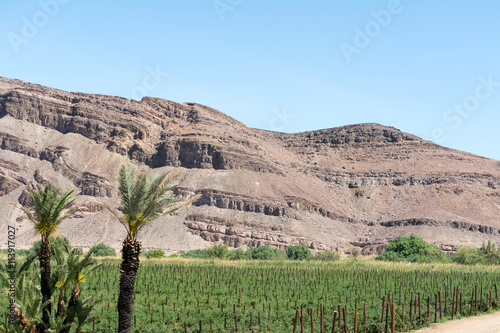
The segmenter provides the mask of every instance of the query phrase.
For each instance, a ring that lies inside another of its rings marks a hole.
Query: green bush
[[[97,257],[116,256],[116,251],[112,248],[108,246],[103,243],[99,243],[96,247],[96,249],[92,256]]]
[[[231,250],[228,252],[227,259],[230,260],[239,260],[252,259],[249,256],[250,253],[245,252],[243,249],[234,249],[236,250]]]
[[[229,250],[228,251],[228,246],[225,244],[214,244],[214,245],[206,249],[205,250],[208,257],[211,258],[224,259],[227,257]]]
[[[242,249],[229,250],[226,244],[216,244],[208,248],[193,250],[185,252],[181,252],[180,256],[184,258],[211,259],[218,258],[218,259],[239,260],[278,260],[286,258],[286,253],[276,248],[272,248],[268,246],[260,246],[256,248],[250,248],[245,251]]]
[[[359,257],[361,254],[361,249],[362,248],[354,246],[356,247],[352,247],[350,252],[353,257]]]
[[[385,261],[400,261],[424,263],[432,263],[436,262],[445,263],[450,261],[446,254],[438,249],[435,245],[429,244],[419,237],[413,234],[408,237],[399,236],[391,241],[384,252],[375,259]]]
[[[184,258],[204,259],[208,259],[209,257],[205,249],[197,249],[196,250],[192,250],[185,252],[181,252],[180,256]]]
[[[287,257],[292,260],[303,260],[307,259],[310,255],[310,251],[309,248],[304,245],[290,245],[288,248],[287,253]]]
[[[327,261],[336,261],[340,260],[340,253],[339,253],[335,251],[322,251],[324,252],[319,252],[316,254],[306,259],[308,260]]]
[[[488,265],[500,265],[500,249],[496,248],[495,244],[490,241],[489,240],[487,246],[484,242],[480,248],[475,248],[468,246],[464,246],[459,248],[456,254],[453,258],[453,261],[460,264],[469,265],[483,264]]]
[[[262,245],[256,248],[250,248],[245,252],[249,252],[249,256],[251,259],[262,260],[274,260],[285,259],[285,252],[278,249],[269,247],[269,246]]]
[[[159,249],[155,250],[151,250],[146,253],[146,258],[148,259],[161,258],[165,258],[165,254],[163,250]]]
[[[71,246],[67,238],[60,236],[54,237],[52,236],[48,239],[50,239],[51,247],[51,257],[54,258],[54,253],[53,248],[56,247],[65,245],[69,247],[71,250]],[[41,240],[37,240],[39,241],[34,242],[32,246],[29,251],[34,252],[38,255],[41,245]]]

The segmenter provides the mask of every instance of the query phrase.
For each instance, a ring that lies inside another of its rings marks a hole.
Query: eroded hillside
[[[118,249],[124,236],[124,228],[91,200],[104,201],[118,207],[116,179],[120,165],[127,162],[146,172],[172,169],[182,180],[177,194],[190,196],[200,192],[201,198],[191,208],[153,223],[142,235],[145,248],[162,248],[168,250],[184,250],[202,247],[212,242],[224,242],[233,247],[267,245],[286,248],[288,244],[305,244],[314,250],[331,249],[347,250],[353,246],[361,246],[365,253],[377,252],[394,236],[415,233],[449,251],[460,245],[480,245],[483,240],[500,241],[500,162],[474,155],[445,148],[393,128],[375,124],[363,124],[292,134],[252,129],[212,108],[193,103],[180,103],[147,97],[139,102],[117,97],[67,92],[11,79],[0,78],[0,213],[5,217],[0,223],[18,226],[18,247],[28,247],[35,238],[29,221],[10,205],[9,201],[27,204],[26,185],[51,183],[63,189],[75,188],[79,203],[88,206],[88,210],[65,222],[59,231],[75,245],[87,247],[100,240]],[[6,243],[6,233],[0,236],[1,244]]]

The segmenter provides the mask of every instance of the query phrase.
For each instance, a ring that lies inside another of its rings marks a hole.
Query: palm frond
[[[66,191],[65,193],[60,196],[56,197],[53,203],[53,206],[49,216],[51,220],[56,221],[63,210],[66,207],[72,203],[75,199],[76,198],[70,196],[75,191],[71,189],[71,190]]]
[[[64,212],[64,208],[71,204],[76,199],[70,196],[74,190],[69,190],[60,196],[58,190],[49,185],[48,185],[43,188],[37,184],[36,188],[27,187],[30,200],[33,206],[34,214],[26,208],[16,204],[10,203],[13,205],[25,214],[32,222],[37,233],[42,235],[50,235],[57,232],[57,226],[65,219],[69,217],[79,209],[71,209]]]
[[[120,168],[119,175],[119,189],[122,201],[125,207],[130,206],[131,194],[133,190],[134,180],[134,173],[130,165],[125,164]]]
[[[140,230],[146,225],[152,221],[162,216],[170,214],[188,205],[199,198],[199,196],[186,201],[182,197],[173,195],[172,190],[179,185],[178,181],[172,179],[172,174],[168,171],[160,175],[154,174],[149,176],[144,173],[135,174],[131,166],[125,163],[120,169],[118,181],[121,200],[123,205],[123,215],[119,216],[110,206],[102,203],[98,203],[112,213],[126,229],[128,236],[135,238]]]

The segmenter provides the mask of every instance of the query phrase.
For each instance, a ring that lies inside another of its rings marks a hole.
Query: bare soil
[[[419,330],[413,332],[424,333],[500,333],[500,311],[495,313],[476,317],[465,318],[460,320],[451,321],[444,323],[434,324],[430,327]]]

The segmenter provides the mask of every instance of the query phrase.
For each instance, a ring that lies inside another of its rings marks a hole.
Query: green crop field
[[[454,265],[426,265],[382,263],[355,259],[332,263],[277,261],[247,261],[231,262],[215,260],[164,259],[144,261],[141,265],[136,286],[133,326],[135,332],[293,332],[295,327],[296,332],[332,332],[335,317],[335,332],[392,332],[393,324],[397,332],[408,331],[439,321],[449,320],[500,309],[497,286],[500,282],[500,267],[469,267]],[[103,265],[82,285],[82,297],[92,297],[95,306],[91,314],[92,319],[84,328],[83,332],[116,332],[118,316],[116,308],[119,282],[119,260],[105,260]]]

